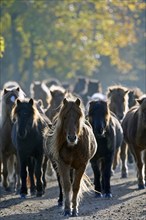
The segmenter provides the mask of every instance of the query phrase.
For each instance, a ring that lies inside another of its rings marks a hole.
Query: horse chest
[[[98,146],[96,154],[98,158],[99,157],[100,159],[100,157],[104,157],[109,153],[113,151],[114,151],[114,147],[112,141],[111,142],[110,138],[99,138],[101,139],[97,139]]]
[[[59,155],[61,160],[65,161],[63,162],[65,163],[71,166],[71,167],[76,169],[80,167],[83,163],[85,164],[87,159],[86,158],[83,154],[82,155],[79,149],[72,149],[68,147],[62,147],[62,149],[60,151]]]

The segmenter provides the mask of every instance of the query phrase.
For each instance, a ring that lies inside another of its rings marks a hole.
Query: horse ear
[[[34,103],[32,97],[29,101],[29,102],[32,106],[33,104]]]
[[[37,103],[39,106],[43,106],[43,102],[40,98],[38,101],[37,99]]]
[[[17,99],[17,105],[21,103],[20,99]]]
[[[5,95],[8,91],[5,87],[4,92]]]
[[[144,98],[140,98],[135,100],[141,105],[145,98],[145,100],[146,100],[145,96]]]
[[[79,98],[78,97],[75,103],[79,106],[81,102]]]
[[[128,89],[124,91],[125,93],[126,94],[130,92]]]
[[[65,97],[63,100],[63,101],[64,106],[67,102],[67,99]]]
[[[20,90],[20,88],[18,86],[16,90],[19,92]]]

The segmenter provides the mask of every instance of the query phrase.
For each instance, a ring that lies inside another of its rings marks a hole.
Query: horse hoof
[[[37,197],[41,197],[44,193],[41,191],[37,191],[36,196]]]
[[[12,192],[11,187],[5,187],[5,191],[9,193]]]
[[[64,216],[69,216],[70,217],[71,215],[71,211],[70,210],[66,210],[65,212],[64,210]]]
[[[20,194],[20,198],[22,199],[26,199],[26,194],[22,194],[24,193]]]
[[[121,178],[127,178],[128,176],[128,174],[127,173],[123,173],[121,176]]]
[[[110,193],[106,193],[102,196],[107,199],[108,199],[112,198],[112,194]]]
[[[114,170],[111,170],[111,176],[114,176],[115,173]]]
[[[145,189],[145,188],[144,184],[139,184],[138,187],[139,190]]]
[[[63,206],[63,202],[62,201],[58,201],[58,206],[61,207]]]
[[[36,191],[31,191],[31,196],[35,196],[36,195]]]
[[[95,198],[102,198],[103,197],[102,193],[95,193]]]
[[[73,211],[71,216],[73,217],[77,217],[78,215],[78,211],[74,210]]]

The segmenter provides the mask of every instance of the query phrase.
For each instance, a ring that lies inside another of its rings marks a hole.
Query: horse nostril
[[[76,139],[76,135],[68,135],[68,139],[70,142],[74,142]]]

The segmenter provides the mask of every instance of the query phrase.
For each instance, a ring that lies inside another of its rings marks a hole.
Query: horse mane
[[[19,87],[19,84],[15,81],[7,81],[9,82],[5,82],[3,86],[3,88],[10,88]]]
[[[10,88],[6,87],[7,88],[3,88],[2,92],[1,90],[0,105],[1,116],[0,122],[0,126],[2,127],[5,120],[5,119],[9,119],[9,117],[7,117],[7,113],[6,108],[7,105],[5,101],[12,93],[15,95],[17,96],[15,97],[19,97],[23,99],[25,97],[25,93],[23,91],[20,87],[15,88],[14,86],[14,88]]]
[[[50,90],[52,92],[57,91],[61,91],[59,92],[65,93],[65,90],[62,86],[58,85],[51,85]]]
[[[119,91],[128,92],[128,88],[119,84],[120,85],[113,85],[108,87],[107,93],[107,97],[109,97],[109,94],[113,91]]]
[[[137,98],[138,105],[135,107],[137,107],[138,119],[137,124],[138,122],[137,127],[137,131],[140,132],[136,135],[139,137],[141,136],[143,129],[143,125],[142,127],[143,121],[141,115],[142,117],[142,112],[143,106],[146,111],[146,94],[143,95],[138,99]]]
[[[17,111],[18,103],[20,102],[25,103],[23,102],[27,103],[31,101],[32,102],[33,116],[33,125],[37,126],[38,125],[38,121],[42,121],[40,122],[44,123],[46,122],[42,115],[37,108],[37,103],[34,99],[30,98],[32,99],[26,98],[21,100],[19,97],[15,102],[14,106],[11,113],[11,119],[13,122],[17,120]]]
[[[106,100],[91,100],[89,103],[89,109],[91,105],[91,103],[96,103],[94,104],[99,103],[100,103],[106,106],[107,113],[106,116],[106,120],[107,128],[109,126],[110,122],[111,116],[115,114],[111,112],[109,106],[109,102]],[[93,106],[92,107],[93,109]],[[94,107],[95,109],[95,106]]]
[[[78,106],[74,105],[75,102],[74,99],[68,99],[64,98],[64,100],[62,104],[59,112],[56,116],[54,122],[49,136],[51,137],[50,148],[51,153],[52,153],[54,158],[57,160],[58,160],[59,156],[59,152],[62,147],[62,145],[65,141],[65,138],[62,132],[63,123],[63,119],[67,112],[71,110],[75,111],[79,113],[81,117],[80,116],[80,120],[79,137],[82,133],[83,127],[85,123],[85,116],[82,103]],[[70,102],[67,106],[67,108],[65,104],[64,103],[66,99],[69,103]],[[78,99],[79,100],[81,101],[82,100]]]

